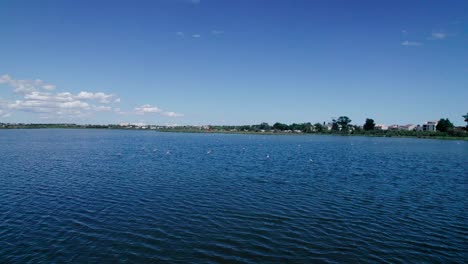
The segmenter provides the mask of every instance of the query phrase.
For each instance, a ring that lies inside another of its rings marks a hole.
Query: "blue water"
[[[150,131],[80,130],[46,130],[0,130],[0,263],[52,262],[97,263],[131,262],[176,263],[341,263],[345,262],[402,263],[466,263],[468,239],[467,186],[468,180],[468,142],[396,138],[341,137],[329,136],[280,136],[162,133]]]

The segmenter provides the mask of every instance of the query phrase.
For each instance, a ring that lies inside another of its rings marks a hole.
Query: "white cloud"
[[[49,90],[50,91],[55,89],[57,87],[55,85],[47,84],[45,85],[43,85],[42,88],[46,90]]]
[[[113,94],[109,94],[102,92],[97,92],[83,91],[75,93],[65,91],[59,92],[54,92],[55,86],[47,83],[39,79],[33,80],[16,80],[7,74],[0,76],[0,86],[7,85],[13,87],[12,100],[0,100],[0,117],[5,117],[9,116],[16,111],[20,111],[33,113],[37,113],[40,118],[53,120],[55,118],[64,119],[76,117],[85,118],[92,117],[93,114],[100,112],[111,112],[124,115],[135,115],[156,114],[161,116],[174,117],[179,117],[184,114],[168,111],[164,111],[158,107],[147,104],[137,107],[132,111],[123,111],[119,108],[114,108],[115,104],[121,103],[121,98]]]
[[[112,107],[108,106],[93,106],[94,110],[98,111],[99,112],[107,112],[112,111]]]
[[[14,92],[17,93],[24,93],[22,94],[28,93],[42,89],[47,90],[51,90],[55,89],[56,86],[52,84],[45,83],[45,82],[39,79],[31,80],[19,80],[14,79],[10,76],[7,74],[0,76],[0,84],[6,84],[14,88]]]
[[[55,85],[46,83],[40,79],[30,80],[17,80],[8,75],[2,75],[0,78],[0,84],[4,84],[12,87],[15,97],[20,97],[13,101],[0,101],[0,107],[1,111],[0,116],[10,115],[10,111],[21,111],[41,114],[40,118],[55,117],[60,116],[64,118],[68,117],[88,115],[94,112],[109,111],[113,109],[109,106],[101,105],[104,104],[117,103],[121,100],[114,95],[101,92],[92,92],[82,91],[76,94],[68,92],[62,92],[56,93],[51,91],[57,87]]]
[[[32,80],[17,80],[8,75],[2,75],[0,78],[0,84],[6,84],[14,88],[14,93],[24,94],[25,97],[33,97],[38,96],[44,99],[47,98],[43,96],[49,96],[52,94],[43,92],[40,90],[51,91],[57,87],[55,85],[46,83],[40,79]],[[74,95],[70,93],[62,93],[56,94],[57,98],[59,97],[63,97],[65,101],[69,101],[73,99],[84,100],[95,100],[101,103],[109,103],[113,101],[116,95],[111,94],[107,94],[100,92],[95,93],[83,91],[78,94]]]
[[[50,93],[46,93],[38,92],[35,91],[28,94],[24,95],[24,99],[31,100],[47,101],[56,99],[58,101],[65,101],[67,100],[62,100],[62,98],[57,96],[58,97],[52,97]]]
[[[8,106],[9,109],[26,111],[42,113],[55,112],[59,110],[89,110],[90,106],[88,103],[76,100],[67,102],[54,101],[34,100],[17,100],[13,103],[10,103]]]
[[[91,100],[96,100],[100,102],[101,103],[107,104],[114,100],[115,95],[111,94],[106,94],[101,92],[95,93],[83,91],[76,96],[75,97],[76,99]]]
[[[224,34],[224,31],[220,30],[213,30],[210,32],[214,35],[217,35]]]
[[[105,104],[109,104],[116,95],[101,93],[103,92],[94,93],[83,91],[77,94],[73,94],[68,92],[57,93],[43,92],[34,91],[24,95],[24,99],[31,100],[45,101],[58,102],[69,102],[78,100],[95,101],[99,103]]]
[[[160,113],[163,111],[157,107],[149,105],[150,104],[146,104],[135,108],[135,113],[139,114],[152,113]]]
[[[157,114],[162,116],[173,117],[180,117],[184,116],[184,115],[180,113],[164,111],[158,107],[147,104],[137,107],[134,109],[134,113],[139,115],[150,114]]]
[[[406,46],[420,46],[424,44],[419,42],[417,42],[405,41],[401,43],[401,45]]]
[[[90,107],[88,103],[80,101],[70,101],[72,102],[68,102],[60,103],[57,105],[59,108],[70,109],[82,109],[86,110]]]
[[[5,83],[9,83],[11,81],[11,77],[9,75],[5,74],[5,75],[0,76],[0,84]]]
[[[172,112],[162,112],[161,115],[171,117],[183,117],[184,115],[180,113]]]
[[[446,38],[447,36],[448,35],[442,32],[434,32],[430,35],[432,36],[428,39],[437,40],[441,40]]]
[[[176,35],[181,38],[184,38],[186,35],[184,32],[178,31],[180,32],[176,32]],[[188,34],[188,36],[192,37],[193,38],[201,38],[201,34]]]
[[[0,109],[0,117],[5,118],[12,116],[11,115],[11,113],[5,111]]]

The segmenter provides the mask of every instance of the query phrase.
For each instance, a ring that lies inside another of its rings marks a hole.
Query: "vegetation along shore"
[[[407,125],[392,125],[388,126],[375,123],[371,118],[366,119],[363,125],[359,125],[351,124],[352,120],[346,116],[341,116],[329,122],[317,123],[313,124],[309,122],[305,123],[301,123],[285,124],[277,122],[272,125],[264,123],[253,125],[207,125],[203,126],[179,125],[161,125],[131,124],[127,123],[103,125],[79,124],[34,124],[12,123],[0,123],[0,129],[36,129],[51,128],[96,129],[120,129],[143,130],[152,130],[164,132],[217,133],[258,134],[308,134],[331,135],[356,136],[399,137],[410,137],[423,138],[468,140],[468,114],[468,113],[462,116],[467,123],[466,127],[455,127],[449,119],[442,118],[437,121],[429,121],[421,125],[405,124]]]

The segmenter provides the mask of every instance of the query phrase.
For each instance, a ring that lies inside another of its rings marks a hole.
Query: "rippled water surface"
[[[315,136],[281,136],[161,133],[150,131],[63,130],[0,130],[0,263],[50,262],[97,262],[237,263],[404,262],[467,262],[468,218],[467,212],[468,142],[387,138]]]

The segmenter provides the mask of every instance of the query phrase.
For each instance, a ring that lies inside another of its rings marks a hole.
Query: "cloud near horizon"
[[[169,111],[164,111],[158,107],[147,104],[137,107],[134,109],[134,113],[141,115],[148,114],[158,114],[162,116],[173,117],[180,117],[184,116],[183,114]]]
[[[0,117],[6,118],[11,116],[15,111],[19,111],[39,114],[39,118],[46,119],[51,119],[56,118],[60,119],[89,117],[99,112],[110,112],[114,110],[117,112],[121,112],[120,108],[113,107],[121,102],[121,98],[114,94],[109,94],[102,92],[97,92],[81,91],[77,93],[65,92],[54,92],[56,86],[45,82],[39,79],[33,80],[18,80],[14,79],[8,74],[0,76],[0,85],[5,84],[13,88],[13,95],[14,99],[8,100],[0,100]],[[135,109],[134,114],[156,113],[162,116],[173,117],[179,117],[184,115],[173,112],[163,111],[159,108],[148,105],[143,106]]]
[[[11,116],[11,113],[8,113],[3,110],[0,109],[0,117],[5,118]]]

